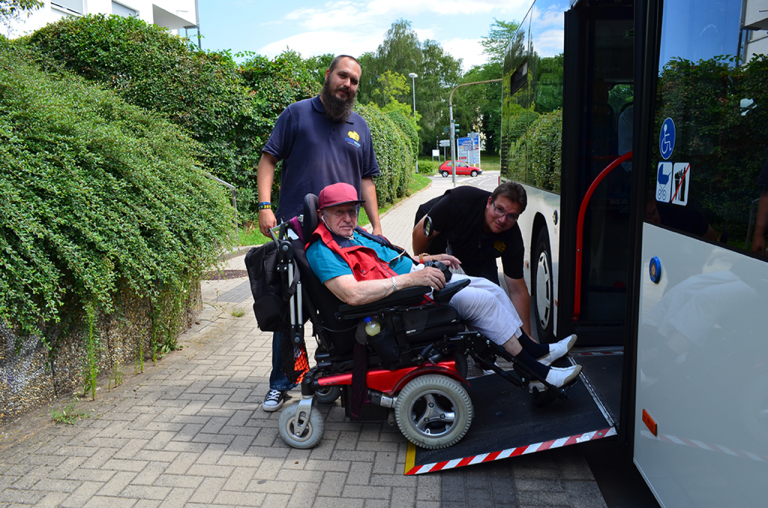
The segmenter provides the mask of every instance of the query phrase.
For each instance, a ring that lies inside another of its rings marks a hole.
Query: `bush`
[[[393,110],[385,113],[405,135],[408,140],[409,140],[411,148],[414,154],[418,155],[419,143],[419,139],[417,130],[415,126],[415,121],[410,117],[405,116],[402,111],[397,110]]]
[[[60,321],[63,305],[109,312],[115,308],[118,290],[125,287],[153,301],[162,320],[173,321],[182,310],[176,303],[187,298],[188,287],[215,261],[233,233],[233,211],[226,191],[207,177],[194,158],[200,146],[160,116],[128,104],[113,93],[64,72],[54,75],[44,73],[35,62],[41,59],[32,51],[0,41],[0,158],[0,188],[6,201],[0,219],[0,319],[21,334],[41,334],[46,327]]]
[[[558,110],[554,112],[537,115],[536,120],[509,150],[509,170],[505,175],[514,180],[559,193],[562,162],[562,111]]]
[[[54,60],[63,62],[65,67],[88,79],[101,82],[118,93],[128,102],[162,114],[185,129],[195,139],[203,144],[202,160],[212,173],[238,187],[238,202],[241,209],[241,220],[256,214],[256,166],[277,117],[289,103],[314,95],[316,85],[296,53],[287,52],[272,61],[256,56],[238,67],[227,52],[202,52],[161,28],[134,18],[99,15],[89,15],[78,18],[67,18],[38,30],[30,38],[30,43]]]
[[[374,106],[359,104],[355,106],[355,111],[365,119],[371,130],[375,154],[380,168],[381,174],[375,178],[378,200],[380,205],[394,202],[397,199],[406,195],[411,180],[415,169],[413,152],[410,147],[410,142],[406,135],[396,126],[394,122]]]
[[[441,163],[437,161],[423,160],[420,159],[418,162],[418,166],[419,174],[426,175],[433,175],[437,174],[438,169]]]

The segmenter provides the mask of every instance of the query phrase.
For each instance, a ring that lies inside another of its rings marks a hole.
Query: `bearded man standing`
[[[325,82],[320,96],[294,103],[287,107],[279,117],[269,140],[263,149],[257,172],[259,200],[259,227],[262,234],[269,236],[268,230],[277,225],[279,220],[286,221],[303,213],[303,200],[308,193],[317,194],[326,186],[342,181],[353,186],[364,203],[374,236],[382,233],[378,214],[376,192],[373,176],[380,174],[373,148],[369,127],[362,117],[352,111],[362,70],[358,61],[349,55],[340,55],[334,59],[325,74]],[[273,335],[273,357],[269,391],[261,407],[266,411],[275,411],[281,408],[285,399],[285,392],[293,387],[282,371],[282,356],[279,331]],[[277,161],[282,161],[279,202],[275,212],[271,202],[271,193]]]

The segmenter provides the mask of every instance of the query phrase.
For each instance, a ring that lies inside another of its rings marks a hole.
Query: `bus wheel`
[[[554,318],[553,314],[554,306],[551,251],[547,227],[543,225],[537,236],[536,247],[534,251],[535,256],[532,260],[532,271],[531,276],[532,286],[531,290],[537,331],[540,343],[554,343]]]

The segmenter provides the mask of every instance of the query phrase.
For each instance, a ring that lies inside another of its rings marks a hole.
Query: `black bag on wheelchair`
[[[288,310],[288,301],[291,295],[295,293],[299,277],[298,270],[294,270],[296,275],[290,286],[284,284],[281,273],[277,270],[278,260],[278,242],[270,241],[263,245],[251,249],[246,255],[245,263],[249,278],[254,302],[253,308],[259,327],[262,331],[280,331],[280,320]]]

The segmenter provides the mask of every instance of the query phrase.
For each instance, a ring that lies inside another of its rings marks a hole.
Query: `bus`
[[[620,371],[611,382],[618,394],[608,409],[616,418],[618,437],[662,506],[762,506],[768,497],[768,334],[761,315],[768,307],[768,267],[765,249],[768,206],[768,0],[534,0],[507,49],[503,70],[501,180],[516,180],[525,186],[529,202],[519,221],[526,247],[525,272],[531,293],[535,332],[545,343],[577,332],[581,348],[624,355]]]

